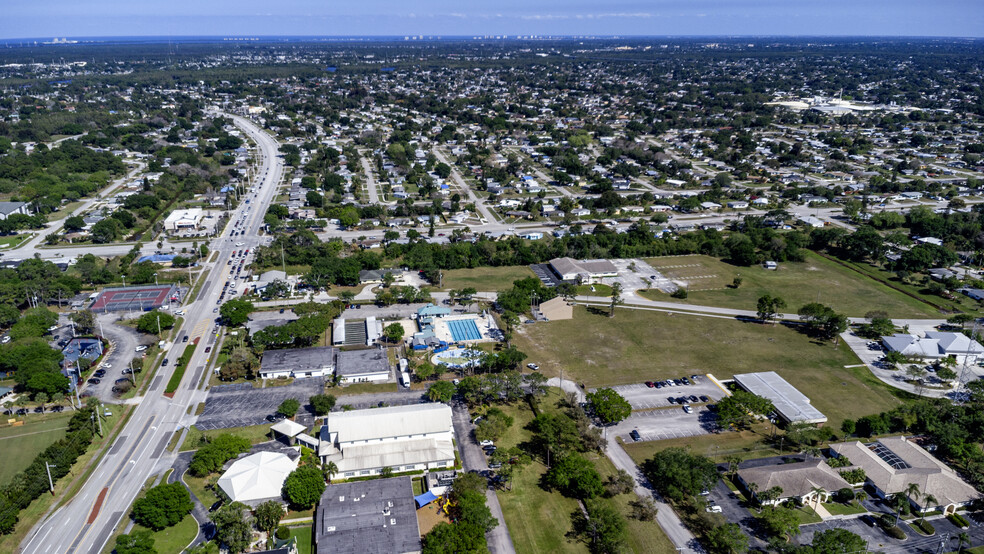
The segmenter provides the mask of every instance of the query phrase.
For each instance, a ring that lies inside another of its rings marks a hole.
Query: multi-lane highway
[[[165,385],[173,369],[173,364],[159,369],[142,400],[137,403],[130,419],[88,480],[72,501],[49,516],[22,544],[22,551],[31,554],[100,552],[110,538],[147,479],[162,469],[159,463],[174,432],[178,429],[189,405],[200,399],[195,394],[210,355],[203,347],[215,342],[214,330],[218,299],[232,266],[227,264],[232,250],[251,249],[262,242],[259,232],[267,206],[274,199],[283,171],[282,161],[278,157],[278,143],[250,120],[226,114],[257,143],[258,168],[252,192],[246,193],[249,200],[233,212],[230,224],[210,245],[211,252],[218,252],[217,258],[205,268],[201,277],[205,282],[197,298],[187,298],[185,323],[177,336],[190,335],[188,344],[177,341],[165,356],[175,361],[188,345],[198,338],[203,346],[196,349],[183,379],[173,398],[163,396]],[[236,237],[231,234],[234,230],[246,232]]]

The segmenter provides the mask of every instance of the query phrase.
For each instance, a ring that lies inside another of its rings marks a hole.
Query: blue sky
[[[497,34],[520,35],[540,34],[661,35],[814,35],[949,36],[984,36],[984,0],[515,0],[98,0],[0,0],[0,38],[45,37],[204,35],[242,36],[273,35],[476,35]]]

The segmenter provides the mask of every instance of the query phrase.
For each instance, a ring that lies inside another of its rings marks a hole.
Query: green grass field
[[[768,437],[771,427],[769,423],[754,426],[749,430],[704,435],[647,442],[626,442],[622,446],[638,465],[652,457],[655,453],[671,447],[689,448],[696,454],[704,455],[716,462],[725,462],[728,456],[738,455],[745,459],[759,458],[780,455],[779,451],[765,442]]]
[[[585,544],[567,539],[565,535],[571,528],[571,514],[579,509],[576,500],[564,497],[559,492],[545,492],[539,485],[539,481],[546,468],[542,463],[536,461],[516,472],[511,490],[501,490],[497,492],[513,542],[518,552],[568,552],[581,553],[589,551]],[[647,523],[627,518],[628,551],[660,553],[672,552],[672,544],[655,522]],[[525,428],[533,418],[533,412],[525,402],[500,408],[514,417],[514,423],[496,443],[502,448],[510,448],[530,439],[530,432]],[[603,477],[615,472],[615,468],[606,457],[590,453],[589,457]],[[561,397],[559,389],[551,388],[547,397],[542,400],[541,406],[544,411],[556,410],[556,403]],[[605,500],[614,503],[623,514],[629,514],[628,502],[634,498],[634,492]]]
[[[290,527],[291,537],[296,537],[298,554],[311,554],[312,550],[313,550],[312,537],[313,530],[311,525],[307,525],[302,527]]]
[[[852,501],[852,504],[845,504],[838,502],[823,503],[823,507],[832,515],[847,515],[865,513],[868,511],[857,502]]]
[[[514,334],[513,344],[528,355],[528,362],[538,363],[545,374],[556,377],[563,370],[566,377],[585,384],[588,388],[676,377],[697,373],[711,373],[720,378],[728,378],[737,373],[774,370],[805,394],[837,427],[843,418],[855,418],[889,409],[901,403],[890,388],[879,381],[864,367],[847,369],[843,366],[859,363],[856,357],[845,344],[819,343],[790,328],[728,319],[619,308],[614,318],[590,312],[581,306],[575,308],[573,319],[525,326]]]
[[[189,514],[174,526],[156,532],[136,524],[131,533],[141,530],[149,530],[154,540],[154,548],[160,554],[180,554],[191,542],[197,535],[199,530],[198,525],[194,518]]]
[[[219,435],[228,433],[246,438],[251,441],[252,444],[256,444],[270,440],[269,434],[270,424],[230,429],[223,429],[206,431],[202,431],[193,425],[188,429],[188,433],[179,451],[187,451],[196,450],[200,444],[199,440],[201,436],[215,437]]]
[[[61,413],[33,414],[17,419],[23,419],[26,423],[21,426],[8,426],[0,427],[0,483],[5,483],[18,472],[27,468],[38,454],[50,445],[65,436],[65,429],[74,412],[67,411]]]
[[[478,291],[498,291],[510,289],[514,281],[528,277],[534,277],[534,273],[526,266],[506,266],[502,267],[484,267],[469,269],[448,270],[443,272],[443,286],[446,290],[473,287]]]
[[[652,300],[669,301],[736,309],[755,310],[758,298],[765,294],[782,297],[787,303],[786,313],[794,313],[804,304],[819,301],[846,315],[860,317],[871,310],[882,310],[897,318],[939,317],[939,312],[932,307],[815,254],[807,252],[805,262],[782,262],[777,270],[767,270],[760,266],[741,267],[732,265],[709,256],[698,255],[663,258],[652,258],[645,260],[670,279],[688,281],[688,299],[678,300],[654,290],[641,293]],[[739,274],[743,282],[737,290],[728,287]]]

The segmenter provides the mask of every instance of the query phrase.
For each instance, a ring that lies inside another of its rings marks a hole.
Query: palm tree
[[[814,511],[817,510],[820,502],[821,496],[825,495],[827,491],[821,487],[812,487],[811,492],[815,497],[815,506]]]
[[[965,532],[961,532],[956,536],[956,540],[958,540],[958,552],[962,552],[964,550],[964,546],[970,546],[971,542],[970,536]]]
[[[920,489],[919,485],[916,483],[909,483],[904,491],[906,496],[913,501],[919,502],[918,501],[922,495]]]
[[[859,504],[868,498],[868,497],[867,493],[863,490],[859,490],[855,495],[855,499]]]
[[[338,468],[334,461],[328,461],[323,463],[322,468],[323,474],[326,476],[329,483],[331,482],[333,478],[338,472]]]
[[[930,507],[938,505],[938,501],[936,497],[931,494],[923,494],[921,503],[924,509],[923,511],[926,512],[930,511]]]

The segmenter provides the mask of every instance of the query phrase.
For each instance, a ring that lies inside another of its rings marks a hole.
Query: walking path
[[[635,482],[634,490],[639,497],[652,499],[658,508],[656,520],[679,552],[692,553],[699,553],[703,551],[696,538],[684,525],[672,508],[662,500],[660,496],[653,488],[634,461],[625,451],[620,443],[616,440],[612,440],[606,446],[605,453],[616,467],[625,471],[632,476]],[[547,379],[547,386],[559,387],[566,392],[575,394],[579,402],[585,401],[587,395],[573,381],[556,378]]]

